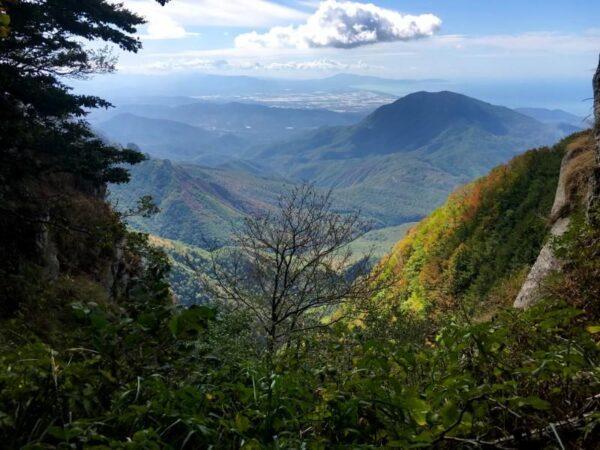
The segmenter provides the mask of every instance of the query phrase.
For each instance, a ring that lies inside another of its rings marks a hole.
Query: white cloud
[[[435,37],[429,41],[428,46],[444,48],[452,48],[466,52],[472,50],[479,52],[489,52],[489,56],[498,55],[501,50],[510,55],[521,54],[564,54],[585,53],[596,51],[600,45],[600,30],[589,30],[583,33],[529,32],[516,34],[472,36],[460,35],[444,35]]]
[[[551,32],[532,32],[515,35],[497,35],[474,37],[466,39],[469,44],[473,46],[477,46],[501,49],[513,52],[518,51],[530,51],[552,53],[564,53],[593,51],[598,49],[600,45],[600,32],[597,30],[592,30],[580,35]]]
[[[330,59],[324,59],[301,61],[279,61],[263,63],[249,60],[234,60],[198,58],[177,58],[143,65],[121,67],[123,71],[129,73],[167,73],[181,71],[189,71],[193,70],[198,71],[255,71],[259,70],[276,71],[315,71],[313,72],[325,71],[332,72],[350,70],[371,70],[381,67],[369,65],[361,61],[350,63],[346,63]]]
[[[167,39],[179,39],[194,34],[192,33],[186,32],[185,28],[169,17],[165,15],[162,16],[158,15],[151,15],[149,21],[146,33],[141,35],[141,39],[154,39],[158,40]]]
[[[163,8],[157,2],[150,0],[123,0],[125,7],[145,17],[148,22],[146,33],[142,37],[146,39],[168,39],[181,38],[194,34],[187,31],[190,27],[207,26],[238,27],[260,27],[271,26],[282,22],[287,23],[294,23],[306,19],[306,14],[298,10],[266,0],[178,0],[167,3]]]
[[[313,71],[334,71],[357,70],[370,70],[378,68],[367,64],[361,61],[354,63],[344,63],[336,60],[326,59],[318,59],[320,60],[304,61],[275,62],[263,65],[263,68],[270,70],[290,70]]]
[[[373,5],[347,1],[327,0],[322,2],[316,12],[307,19],[306,23],[298,26],[277,26],[270,29],[267,33],[261,34],[256,31],[239,35],[235,41],[237,48],[297,48],[301,49],[330,47],[339,48],[352,48],[380,42],[406,41],[431,36],[441,27],[441,20],[430,13],[417,16],[405,15]]]

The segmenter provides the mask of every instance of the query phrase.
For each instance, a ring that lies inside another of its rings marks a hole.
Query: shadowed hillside
[[[133,143],[141,148],[145,152],[156,158],[168,158],[183,161],[224,161],[238,154],[247,145],[241,138],[232,134],[207,130],[169,119],[153,119],[127,113],[116,116],[104,122],[97,124],[96,128],[108,139],[123,145]]]
[[[267,178],[254,173],[260,173],[259,169],[244,165],[240,171],[238,167],[220,169],[194,165],[176,164],[166,160],[150,160],[132,168],[132,180],[127,186],[111,186],[111,199],[121,210],[131,208],[137,199],[144,195],[151,195],[162,212],[151,218],[133,218],[129,221],[137,228],[165,238],[183,241],[190,244],[206,248],[221,245],[227,241],[232,225],[248,214],[268,210],[288,183],[275,177]]]

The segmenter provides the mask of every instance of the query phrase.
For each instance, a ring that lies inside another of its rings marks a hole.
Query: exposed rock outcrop
[[[551,237],[542,249],[515,301],[514,306],[518,308],[527,308],[536,302],[543,293],[540,288],[544,279],[551,273],[561,268],[561,262],[554,254],[552,247],[553,237],[561,236],[568,228],[570,221],[570,216],[583,199],[587,197],[586,192],[587,182],[594,159],[593,146],[588,135],[584,135],[569,145],[562,163],[555,199],[549,219],[551,224],[550,235]]]
[[[49,226],[44,224],[49,223],[50,219],[49,213],[42,218],[43,225],[41,225],[39,230],[35,237],[35,242],[36,250],[39,256],[39,261],[43,269],[44,274],[49,280],[54,280],[60,275],[60,263],[58,257],[58,249],[56,243],[52,237]]]
[[[561,166],[561,170],[555,200],[550,217],[551,226],[550,235],[554,237],[564,234],[570,222],[570,216],[582,203],[587,206],[587,217],[590,222],[600,227],[600,63],[593,80],[595,126],[591,135],[584,135],[569,145]],[[561,269],[561,262],[553,252],[552,242],[550,238],[541,251],[514,303],[516,308],[526,308],[537,302],[543,295],[543,281],[553,272]]]
[[[596,226],[600,226],[600,62],[593,80],[594,98],[594,110],[595,124],[594,129],[595,147],[596,167],[593,175],[590,179],[590,189],[587,215],[590,222]]]
[[[568,147],[567,152],[562,162],[556,195],[550,216],[551,227],[550,232],[551,237],[543,248],[525,281],[514,304],[515,308],[527,308],[539,300],[543,295],[543,282],[549,274],[561,268],[561,263],[554,253],[552,247],[552,237],[561,236],[568,229],[571,213],[585,201],[587,205],[587,216],[590,223],[600,226],[600,63],[593,82],[594,92],[594,108],[595,124],[592,135],[580,137]]]
[[[141,269],[127,259],[127,238],[117,216],[106,201],[106,184],[97,182],[88,182],[65,176],[60,179],[42,180],[35,187],[38,197],[44,195],[55,200],[40,204],[41,213],[34,228],[35,254],[34,262],[40,269],[45,281],[55,281],[62,276],[74,277],[81,276],[99,284],[110,298],[118,299],[126,296],[130,286],[131,278]],[[50,191],[51,181],[61,187],[62,191]]]

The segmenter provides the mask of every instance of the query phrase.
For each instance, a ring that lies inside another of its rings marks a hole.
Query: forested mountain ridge
[[[565,136],[564,132],[506,108],[496,106],[459,94],[448,92],[431,93],[419,92],[402,98],[392,104],[381,107],[356,125],[321,129],[301,139],[268,147],[259,153],[261,161],[293,179],[307,180],[322,188],[333,188],[379,223],[389,226],[422,218],[437,206],[457,187],[487,173],[492,168],[507,161],[525,149],[553,143]]]
[[[135,217],[130,220],[130,224],[141,230],[169,239],[178,240],[205,248],[211,248],[227,245],[232,226],[250,214],[269,210],[275,202],[278,195],[291,185],[277,176],[263,176],[259,167],[255,168],[249,165],[217,168],[188,164],[179,164],[166,160],[149,160],[132,168],[133,177],[129,184],[111,186],[111,201],[121,209],[133,208],[137,199],[144,195],[151,195],[161,211],[152,217]]]
[[[435,93],[418,92],[405,96],[393,103],[379,108],[356,125],[322,130],[316,132],[306,138],[280,146],[275,146],[262,152],[260,156],[276,158],[290,155],[303,159],[344,159],[396,153],[415,153],[421,156],[427,156],[448,158],[455,152],[479,152],[483,158],[488,153],[497,153],[501,151],[500,158],[513,154],[520,148],[554,142],[558,135],[552,128],[507,108],[495,106],[454,92],[443,91]],[[437,139],[443,139],[445,145],[441,146]],[[455,135],[460,141],[453,142]],[[500,148],[495,142],[501,143]]]
[[[91,118],[92,124],[111,140],[123,145],[134,142],[144,151],[158,158],[166,158],[177,161],[197,161],[215,164],[229,159],[242,158],[250,148],[296,137],[322,127],[354,124],[364,116],[359,114],[334,112],[330,110],[282,108],[239,102],[221,103],[193,102],[193,98],[188,100],[185,104],[172,106],[139,104],[119,105],[113,110],[92,110]]]
[[[128,185],[115,185],[110,187],[111,199],[121,208],[131,208],[141,195],[152,195],[162,211],[151,218],[133,218],[130,223],[139,230],[204,247],[217,243],[222,245],[227,243],[231,229],[230,222],[236,222],[249,213],[268,210],[278,194],[302,181],[283,177],[270,169],[243,161],[225,163],[216,167],[211,167],[160,160],[150,160],[131,168],[132,180]],[[440,203],[455,186],[466,180],[435,169],[429,164],[416,162],[409,164],[390,161],[384,158],[371,161],[367,167],[378,176],[370,177],[368,171],[344,171],[348,178],[334,178],[320,181],[321,189],[325,191],[334,186],[339,186],[333,192],[336,208],[341,211],[360,210],[365,220],[371,220],[376,228],[393,226],[422,219],[435,205]],[[338,170],[344,170],[345,164],[339,164]]]
[[[505,162],[525,148],[553,142],[562,134],[557,130],[506,108],[494,106],[465,96],[449,92],[433,93],[419,92],[405,97],[392,104],[380,108],[357,125],[346,127],[324,127],[302,139],[280,144],[256,155],[247,154],[247,160],[226,163],[239,168],[237,175],[246,181],[256,200],[261,203],[268,191],[253,189],[259,184],[276,186],[284,176],[290,184],[308,181],[323,189],[333,189],[337,207],[347,211],[358,210],[378,228],[393,226],[421,219],[442,202],[453,189],[485,173],[495,165]],[[204,209],[197,203],[210,194],[199,187],[186,194],[187,203],[194,202],[199,210],[186,215],[162,204],[163,212],[150,221],[136,221],[136,227],[160,235],[161,230],[170,230],[163,237],[182,240],[191,244],[199,245],[198,237],[191,238],[193,223],[199,225],[201,230],[221,230],[219,238],[224,241],[227,234],[219,219],[210,224],[212,215],[207,215],[201,210],[211,207],[209,201]],[[131,204],[143,191],[154,192],[153,177],[147,175],[147,164],[132,170],[134,187],[114,189],[124,204]],[[216,145],[221,147],[209,157],[197,156],[197,161],[215,164],[219,157],[227,158],[232,148],[225,140],[215,140],[213,145],[197,139],[195,144],[187,147],[189,158]],[[172,148],[185,133],[168,144],[156,138],[150,146],[141,145],[142,149],[153,148],[155,154]],[[227,191],[232,180],[218,176],[211,178],[211,189],[218,188]],[[190,104],[177,108],[229,110],[227,105]],[[179,186],[171,184],[172,196],[187,189],[184,182]],[[341,153],[322,145],[330,140],[336,141]],[[126,128],[131,138],[133,127],[128,122],[117,125]],[[257,180],[254,165],[259,165],[261,181]],[[216,233],[208,232],[208,238],[213,239]],[[133,139],[137,144],[147,141]],[[186,165],[185,171],[190,171],[192,166]],[[297,147],[298,142],[305,150]]]
[[[222,103],[194,102],[170,107],[159,105],[124,105],[117,107],[115,111],[101,112],[95,112],[95,121],[99,121],[97,115],[113,115],[127,113],[155,119],[169,119],[208,129],[213,129],[232,132],[239,131],[262,133],[279,129],[284,130],[319,128],[323,126],[342,125],[348,125],[357,121],[362,117],[358,114],[342,113],[327,110],[283,108],[265,106],[258,104],[236,102]]]

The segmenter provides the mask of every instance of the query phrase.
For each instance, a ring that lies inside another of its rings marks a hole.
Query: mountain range
[[[515,108],[516,111],[533,118],[543,123],[560,125],[561,126],[570,126],[576,130],[587,128],[589,124],[586,123],[586,119],[559,109],[530,108]]]
[[[208,242],[226,243],[231,224],[250,212],[268,208],[280,192],[296,182],[308,181],[323,189],[332,189],[336,207],[340,212],[357,210],[377,228],[385,228],[419,220],[441,204],[451,191],[528,149],[552,143],[565,134],[561,129],[510,109],[451,92],[416,92],[380,108],[352,125],[324,126],[315,130],[309,129],[320,121],[343,121],[356,116],[317,111],[314,118],[310,118],[310,111],[295,111],[251,105],[221,105],[208,107],[204,104],[146,108],[145,113],[186,120],[180,131],[170,128],[164,139],[155,139],[150,146],[141,145],[142,150],[153,149],[152,154],[175,160],[203,162],[203,158],[212,154],[211,167],[194,164],[152,160],[133,168],[133,181],[126,187],[113,187],[113,195],[125,204],[131,204],[141,195],[152,194],[163,211],[153,219],[135,221],[134,225],[160,236],[206,247]],[[277,143],[255,144],[248,150],[239,145],[240,135],[225,132],[225,127],[238,128],[251,116],[255,127],[265,134],[271,119],[275,128],[284,125],[287,113],[294,124],[307,127],[301,134]],[[98,126],[109,136],[128,121],[141,121],[137,116],[118,116]],[[221,130],[205,130],[194,125],[219,118]],[[183,145],[176,154],[163,150],[190,138],[187,154]],[[155,132],[164,123],[174,127],[169,119],[147,119]],[[229,123],[226,117],[232,109],[239,111],[259,111],[257,116],[230,113]],[[130,126],[127,136],[120,136],[121,141],[133,141],[139,145]],[[208,132],[213,138],[202,141]],[[215,158],[215,152],[224,158]]]
[[[225,156],[239,157],[243,150],[256,146],[293,138],[325,126],[352,125],[361,119],[362,115],[351,113],[342,113],[325,110],[313,110],[271,107],[257,104],[239,103],[220,103],[194,102],[171,106],[156,104],[139,104],[121,105],[114,109],[94,111],[90,118],[93,125],[102,134],[123,145],[133,142],[153,157],[184,161],[209,162],[215,160],[221,163]]]
[[[173,120],[150,118],[127,113],[121,113],[95,127],[103,136],[122,145],[134,144],[153,157],[158,158],[167,158],[178,161],[214,162],[226,160],[237,156],[246,146],[245,140],[235,134],[218,131],[211,131],[189,125],[185,123]]]
[[[419,92],[408,95],[389,105],[382,106],[356,125],[343,127],[321,129],[301,139],[273,146],[259,153],[258,158],[272,159],[292,157],[296,161],[303,162],[314,160],[338,160],[395,154],[410,154],[438,161],[442,159],[454,164],[466,153],[480,160],[480,164],[489,165],[489,159],[505,159],[526,143],[553,142],[561,132],[536,120],[507,108],[493,105],[459,94],[445,91],[436,93]],[[468,164],[476,162],[471,159]]]

